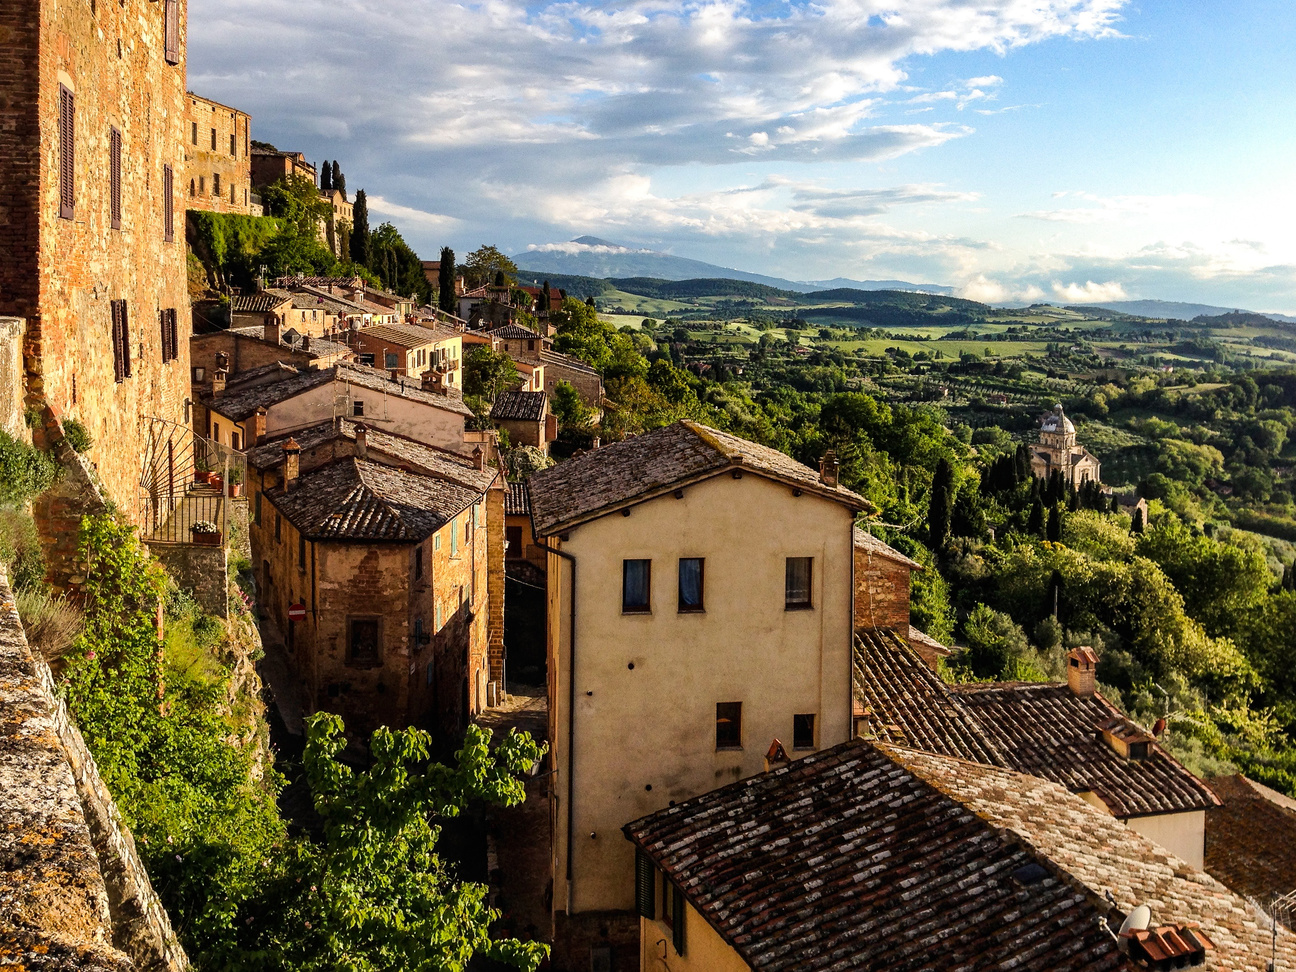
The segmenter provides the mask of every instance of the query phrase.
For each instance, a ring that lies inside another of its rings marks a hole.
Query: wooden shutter
[[[110,130],[110,220],[112,230],[120,230],[122,223],[122,141],[121,132],[113,126]]]
[[[115,332],[118,338],[117,345],[120,350],[119,356],[120,366],[120,380],[131,377],[132,371],[130,349],[130,338],[127,302],[123,300],[114,301],[115,312],[114,317]]]
[[[75,96],[65,85],[59,84],[59,144],[60,218],[74,219],[75,188]]]
[[[178,357],[178,338],[177,311],[174,307],[167,310],[168,318],[168,330],[171,352],[171,360],[176,360]]]
[[[671,896],[673,945],[677,954],[684,955],[685,945],[685,898],[676,886]]]
[[[169,165],[164,165],[163,178],[164,210],[163,214],[164,230],[164,242],[174,242],[174,189],[173,185],[174,179],[173,168]]]
[[[113,300],[110,305],[111,313],[111,332],[113,352],[114,376],[116,383],[124,380],[126,373],[124,362],[125,356],[124,314],[125,310],[124,301],[118,300]]]
[[[656,873],[651,860],[641,850],[636,850],[636,905],[637,913],[642,917],[648,919],[655,919]]]
[[[160,334],[163,363],[174,360],[178,357],[176,317],[176,309],[161,309],[159,313]]]
[[[168,64],[179,64],[180,56],[179,25],[178,0],[164,0],[165,58]]]

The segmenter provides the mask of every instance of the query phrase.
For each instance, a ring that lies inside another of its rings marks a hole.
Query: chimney
[[[474,448],[472,455],[473,465],[476,470],[482,470],[484,466],[484,453],[480,445],[479,445]]]
[[[765,756],[764,764],[766,773],[779,767],[789,765],[791,761],[782,744],[776,737],[772,742]]]
[[[294,438],[290,438],[283,444],[284,454],[282,482],[285,493],[291,490],[299,474],[299,468],[301,448]]]
[[[310,334],[303,334],[301,339],[300,350],[307,353],[310,349]]]
[[[394,369],[390,369],[389,374],[390,380],[394,381],[398,381],[400,376],[399,373],[399,369],[392,368]]]
[[[1091,647],[1085,646],[1072,649],[1067,655],[1067,665],[1068,685],[1072,693],[1078,697],[1092,697],[1096,690],[1096,676],[1097,656]]]
[[[355,429],[355,443],[354,454],[357,459],[367,459],[367,427],[363,424],[356,424]]]
[[[281,321],[278,315],[271,314],[266,317],[264,325],[263,336],[264,340],[277,346],[281,343]]]
[[[834,450],[828,449],[820,461],[820,480],[824,485],[832,487],[838,486],[839,478],[840,463]]]
[[[444,395],[448,395],[448,389],[445,379],[445,375],[439,371],[434,369],[430,369],[422,373],[422,387],[424,391],[432,392],[437,394]]]
[[[228,371],[224,369],[218,369],[213,373],[212,386],[213,397],[220,397],[224,395],[228,376]]]
[[[229,369],[229,354],[225,352],[217,352],[215,356],[215,369]]]
[[[253,417],[252,426],[252,445],[259,445],[265,439],[266,433],[267,411],[266,407],[260,407],[256,411]]]

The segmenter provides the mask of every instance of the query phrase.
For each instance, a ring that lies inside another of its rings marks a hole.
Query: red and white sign
[[[293,621],[301,621],[305,620],[307,613],[306,606],[301,602],[296,604],[291,604],[288,609],[288,618]]]

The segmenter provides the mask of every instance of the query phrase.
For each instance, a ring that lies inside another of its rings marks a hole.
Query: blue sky
[[[775,0],[530,0],[381,0],[191,0],[189,87],[252,112],[254,137],[342,163],[351,189],[366,188],[376,218],[389,218],[428,257],[446,243],[461,253],[488,241],[514,253],[587,234],[749,270],[800,279],[899,278],[950,285],[979,300],[1163,298],[1296,313],[1296,63],[1287,49],[1296,26],[1296,3],[1192,0],[818,0],[813,4]]]

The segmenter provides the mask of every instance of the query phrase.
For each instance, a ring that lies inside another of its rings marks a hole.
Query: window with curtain
[[[651,561],[647,559],[623,560],[623,592],[622,605],[623,613],[646,613],[650,611],[650,583]]]
[[[704,558],[680,558],[679,563],[679,594],[678,611],[682,613],[703,611]]]
[[[813,558],[802,557],[786,559],[785,582],[785,608],[789,610],[798,609],[807,609],[812,606],[811,595],[812,566]]]

